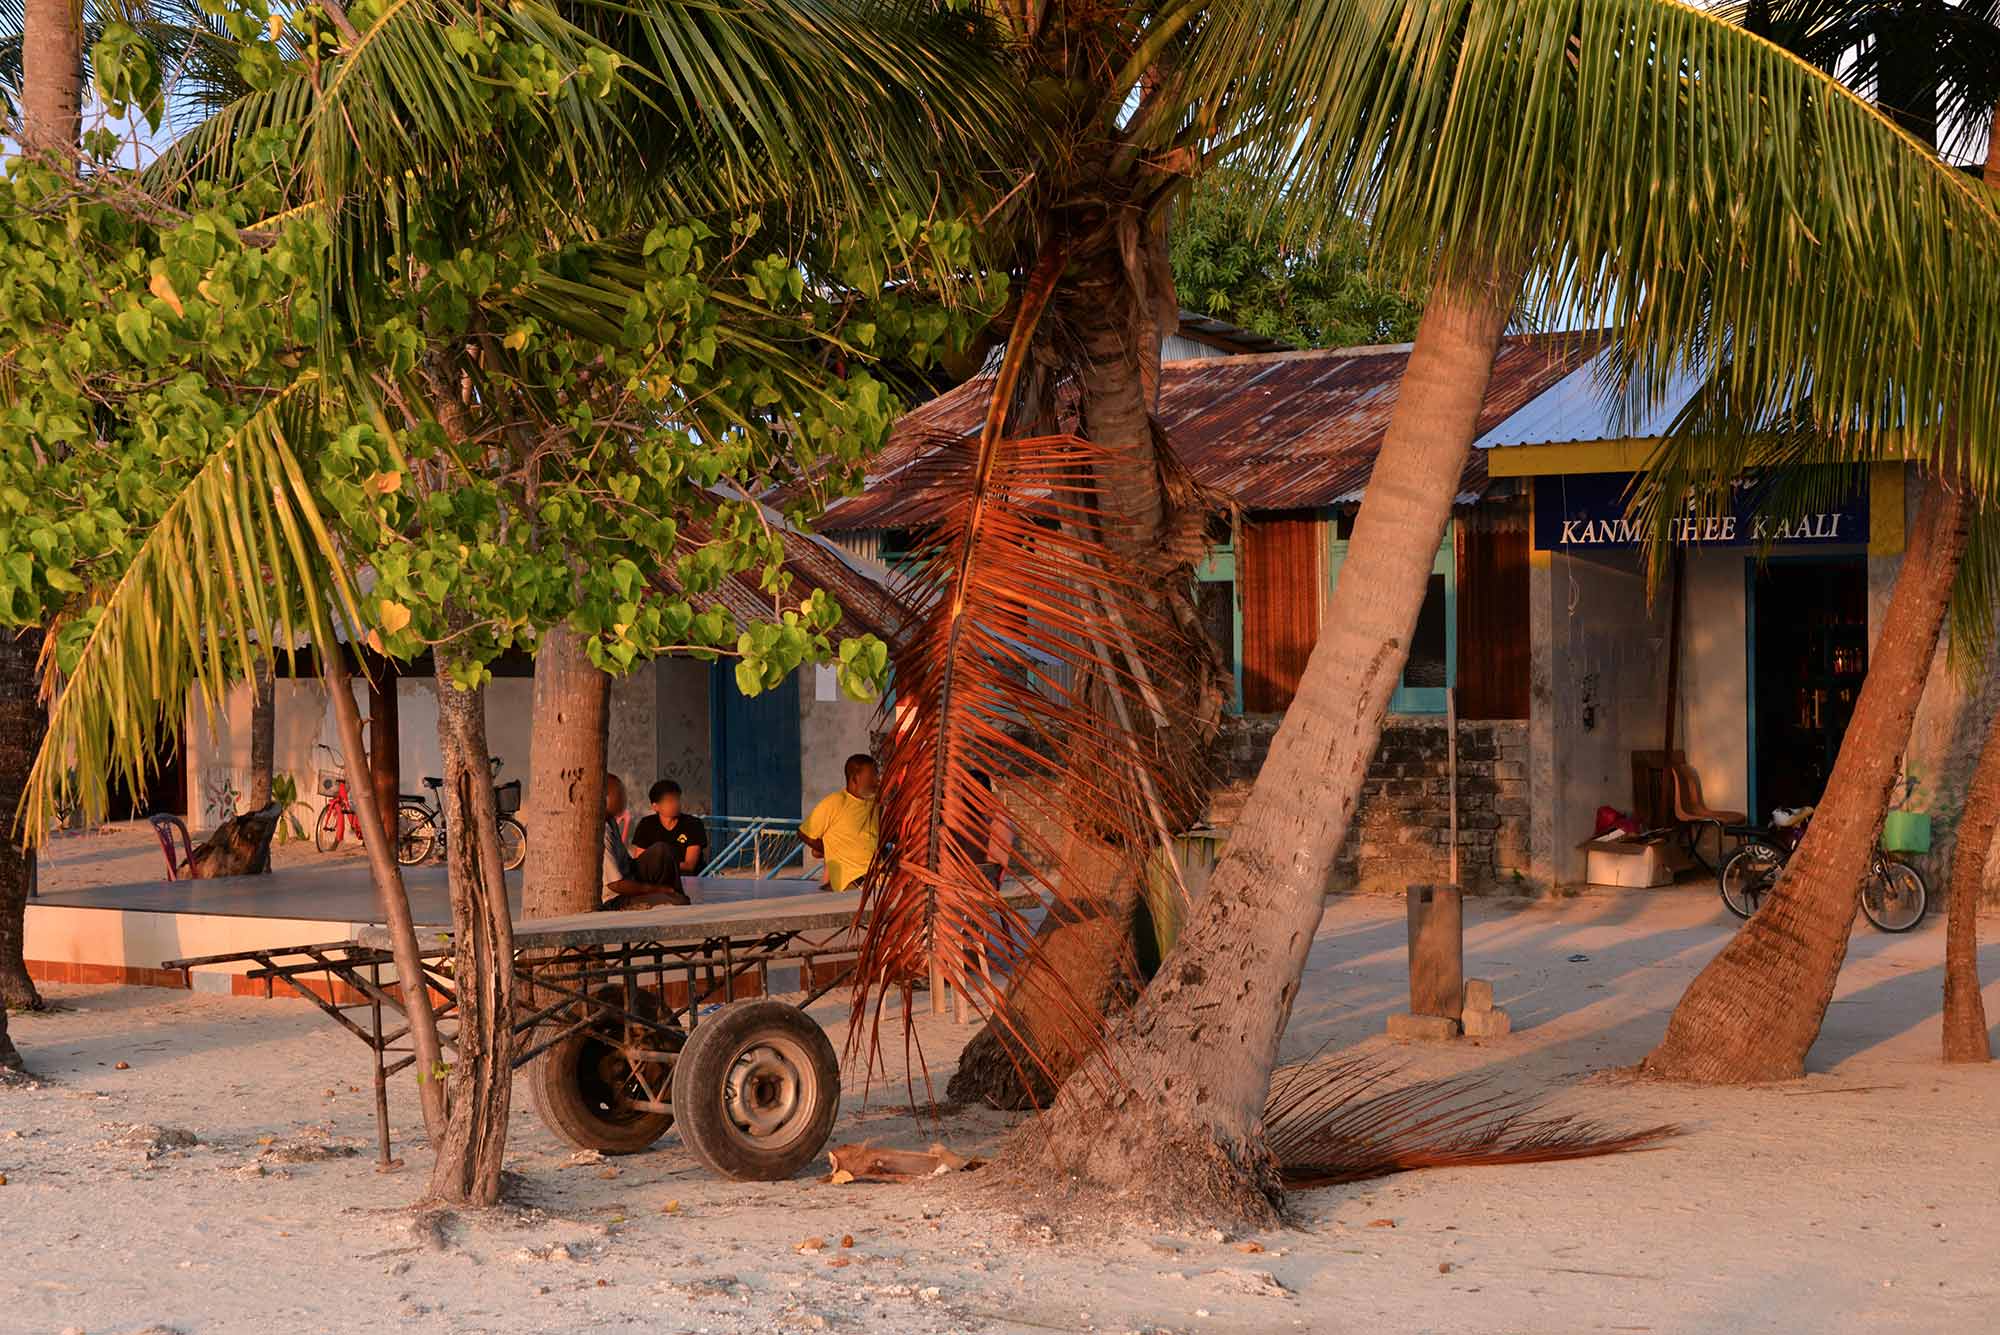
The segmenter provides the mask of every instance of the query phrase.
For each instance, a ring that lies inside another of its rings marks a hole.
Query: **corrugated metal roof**
[[[1596,354],[1475,441],[1478,448],[1664,437],[1678,412],[1693,396],[1701,383],[1697,376],[1678,376],[1657,403],[1619,391],[1609,371],[1609,352]]]
[[[1171,363],[1163,366],[1159,416],[1181,461],[1194,478],[1251,510],[1301,509],[1355,502],[1364,488],[1394,407],[1410,344],[1238,356]],[[874,461],[864,493],[835,504],[815,527],[825,532],[914,527],[933,521],[945,499],[908,465],[951,440],[976,436],[990,380],[982,375],[905,415],[883,453]],[[1479,423],[1486,434],[1569,375],[1589,356],[1592,333],[1516,335],[1503,341]],[[1484,494],[1488,484],[1483,453],[1473,452],[1461,481],[1459,503],[1470,504]]]
[[[797,530],[767,508],[767,518],[785,549],[784,569],[793,579],[781,600],[789,609],[821,589],[839,604],[844,616],[835,636],[871,633],[895,645],[911,613],[892,591],[888,568],[845,551],[829,539]],[[716,589],[690,598],[698,611],[720,605],[741,625],[772,619],[779,608],[759,583],[761,570],[750,570],[728,577]],[[690,550],[711,540],[711,532],[700,520],[683,520],[679,541]],[[663,573],[668,584],[676,583],[672,569]]]

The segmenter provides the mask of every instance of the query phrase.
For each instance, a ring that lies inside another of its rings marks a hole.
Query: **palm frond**
[[[1390,1089],[1398,1069],[1374,1055],[1362,1054],[1320,1058],[1276,1071],[1264,1116],[1266,1146],[1277,1159],[1284,1186],[1294,1189],[1325,1187],[1423,1169],[1549,1162],[1652,1149],[1682,1132],[1677,1126],[1664,1124],[1626,1132],[1571,1116],[1545,1116],[1534,1097],[1493,1092],[1491,1078],[1478,1076],[1423,1081]]]
[[[358,593],[309,488],[299,451],[316,437],[321,384],[309,372],[242,422],[176,495],[101,605],[88,610],[92,621],[78,658],[53,696],[46,739],[34,763],[18,819],[29,843],[41,843],[49,828],[55,798],[73,781],[89,818],[102,819],[107,783],[115,777],[143,793],[156,734],[178,726],[191,688],[218,709],[228,682],[248,676],[256,664],[309,638],[325,652],[334,645],[333,620],[360,626]]]
[[[1528,305],[1602,316],[1627,354],[1638,386],[1656,399],[1684,375],[1720,370],[1744,422],[1765,423],[1810,393],[1828,463],[1878,457],[1891,433],[1904,433],[1924,462],[1951,462],[1977,495],[1991,495],[2000,476],[2000,218],[1974,185],[1820,70],[1709,13],[1664,0],[1314,0],[1251,0],[1203,30],[1194,85],[1257,92],[1236,104],[1257,107],[1235,141],[1238,164],[1271,184],[1277,219],[1298,228],[1361,216],[1386,263],[1409,276],[1506,252],[1529,262]]]

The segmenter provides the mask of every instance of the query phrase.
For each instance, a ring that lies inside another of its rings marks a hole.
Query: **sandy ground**
[[[157,838],[146,822],[114,822],[87,830],[64,833],[52,841],[41,858],[38,883],[43,893],[94,886],[126,884],[157,880],[163,876],[165,865]],[[279,871],[292,867],[322,867],[333,861],[351,861],[358,867],[365,867],[365,848],[350,835],[331,853],[320,853],[314,845],[306,813],[302,808],[297,816],[307,836],[272,842],[272,866]],[[203,831],[192,836],[197,844],[206,836]]]
[[[726,1183],[705,1176],[670,1137],[655,1151],[613,1162],[579,1162],[521,1107],[512,1144],[519,1203],[424,1235],[405,1208],[422,1185],[418,1164],[387,1177],[375,1173],[365,1051],[304,1004],[127,988],[52,987],[56,1013],[15,1017],[15,1036],[46,1083],[0,1091],[0,1331],[791,1331],[1982,1331],[2000,1328],[2000,1277],[1991,1264],[2000,1210],[2000,1069],[1946,1070],[1936,1062],[1942,924],[1896,938],[1861,929],[1806,1081],[1772,1088],[1698,1091],[1588,1078],[1641,1056],[1663,1029],[1669,1006],[1731,929],[1712,894],[1687,889],[1536,903],[1482,902],[1468,909],[1468,972],[1494,979],[1519,1028],[1508,1039],[1396,1052],[1412,1073],[1495,1071],[1510,1088],[1547,1090],[1554,1106],[1628,1124],[1679,1120],[1689,1133],[1662,1151],[1573,1164],[1433,1172],[1300,1196],[1297,1227],[1244,1238],[1057,1226],[928,1186]],[[1286,1049],[1388,1047],[1379,1031],[1403,988],[1401,903],[1360,897],[1331,904]],[[834,1139],[921,1147],[935,1136],[966,1152],[990,1145],[1006,1123],[978,1110],[918,1124],[879,1085],[867,1106],[855,1086]],[[969,1031],[925,1019],[922,1038],[939,1075]],[[395,1091],[398,1148],[412,1146],[414,1097]],[[816,1012],[840,1041],[841,1006]]]

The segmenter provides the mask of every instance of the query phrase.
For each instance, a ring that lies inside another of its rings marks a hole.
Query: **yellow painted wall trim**
[[[1492,447],[1486,451],[1487,472],[1491,477],[1528,477],[1583,473],[1632,472],[1643,468],[1659,443],[1657,439],[1622,439],[1614,440]]]
[[[1870,522],[1869,555],[1874,556],[1900,555],[1904,550],[1906,540],[1905,521],[1905,493],[1907,465],[1900,462],[1870,464],[1869,492]]]

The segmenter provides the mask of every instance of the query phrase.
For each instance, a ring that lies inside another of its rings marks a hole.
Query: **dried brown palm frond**
[[[1397,1066],[1371,1054],[1320,1058],[1279,1070],[1275,1075],[1265,1114],[1266,1144],[1278,1161],[1284,1185],[1294,1189],[1322,1187],[1430,1168],[1531,1163],[1593,1157],[1650,1148],[1682,1132],[1670,1123],[1626,1132],[1574,1116],[1542,1114],[1535,1096],[1494,1091],[1491,1077],[1477,1076],[1424,1081],[1396,1088],[1384,1088],[1397,1073]]]

